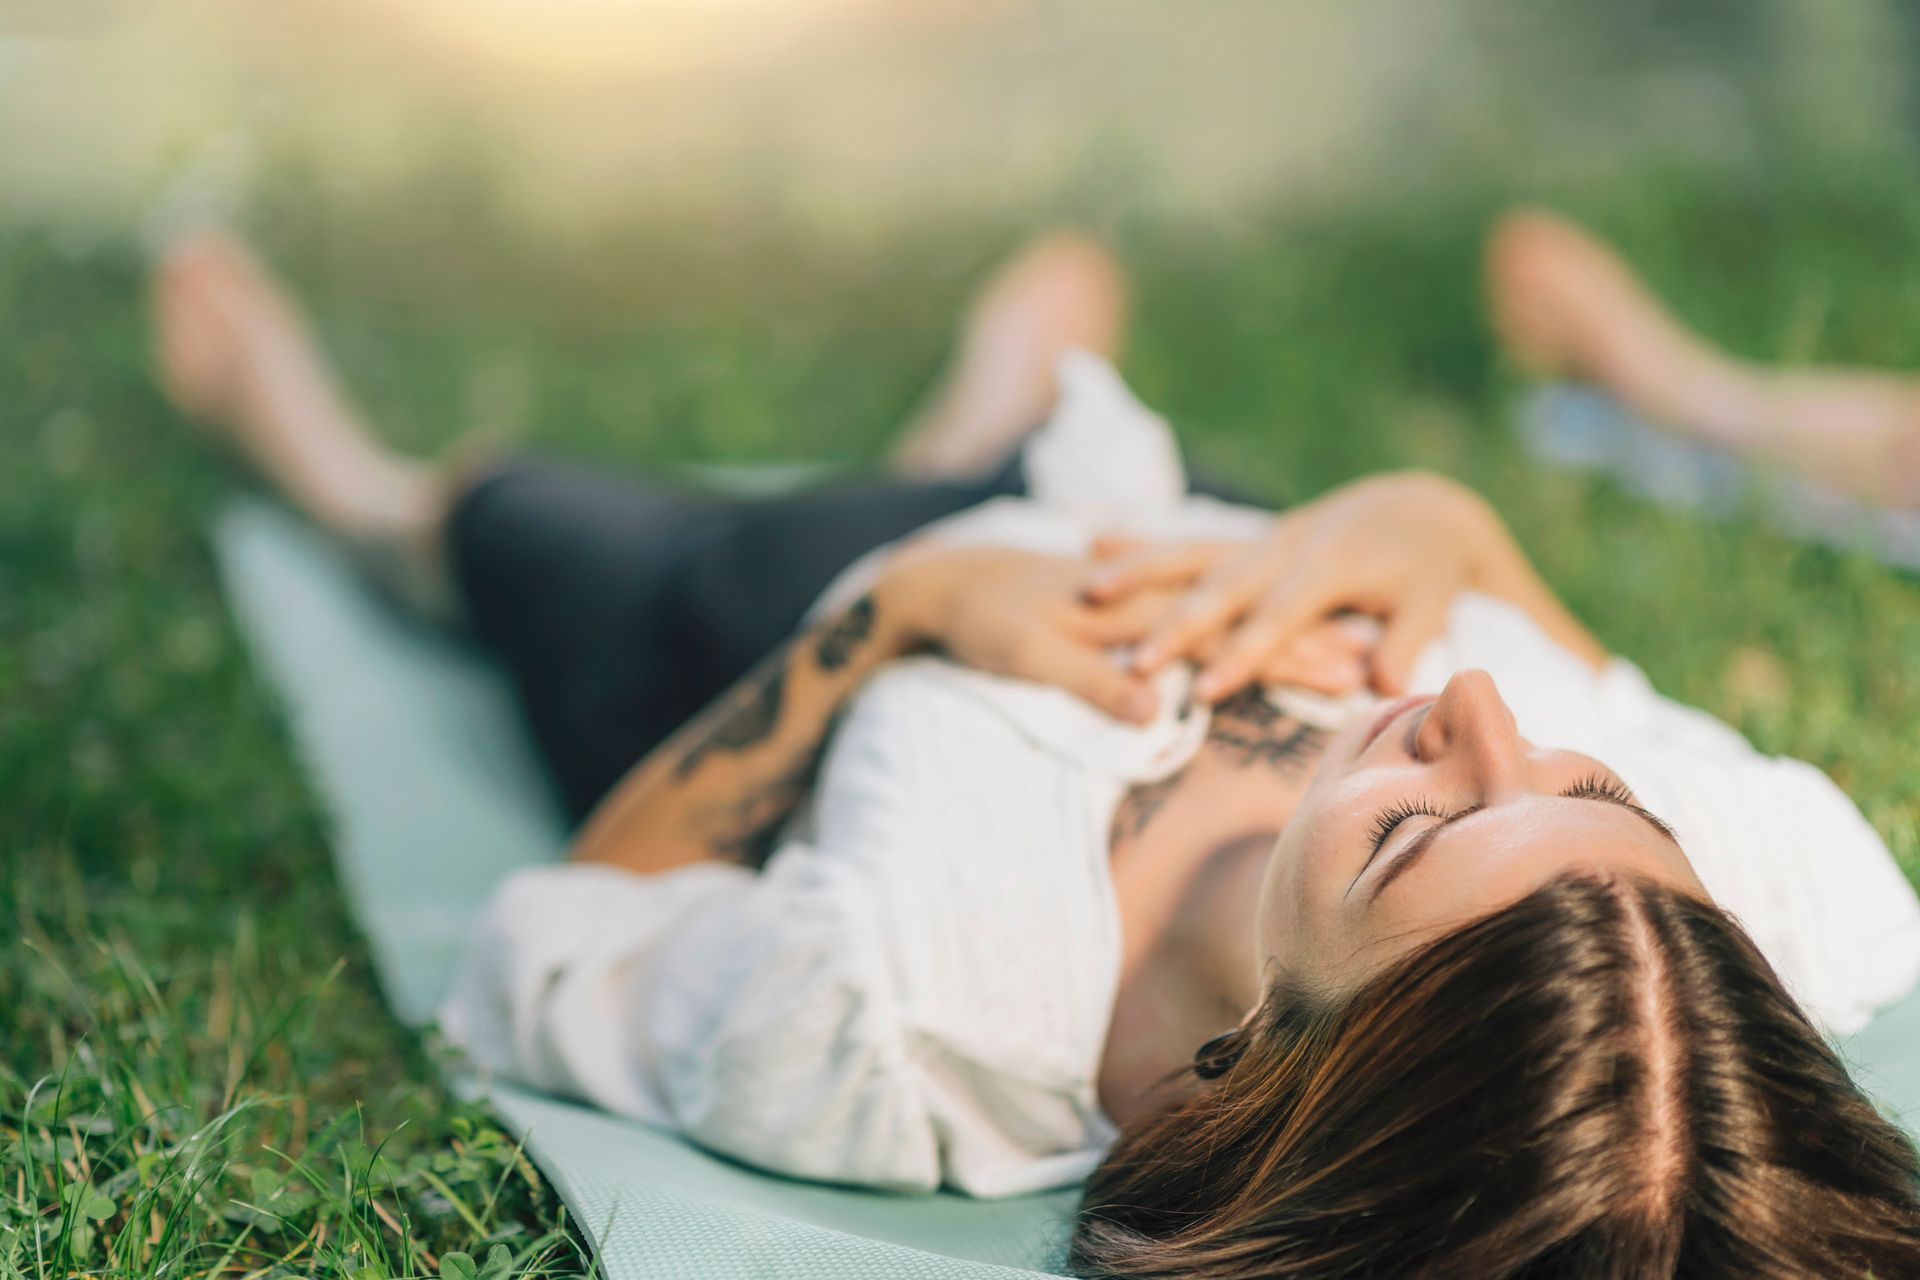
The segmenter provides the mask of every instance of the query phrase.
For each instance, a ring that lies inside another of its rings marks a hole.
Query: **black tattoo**
[[[1285,717],[1279,708],[1275,707],[1259,686],[1249,684],[1215,705],[1214,714],[1216,721],[1221,718],[1243,721],[1262,728],[1269,727]]]
[[[790,768],[740,798],[712,806],[695,820],[712,832],[707,841],[717,855],[758,870],[773,853],[780,832],[811,787],[823,751],[816,747]]]
[[[1264,765],[1286,775],[1298,774],[1322,752],[1329,736],[1325,730],[1293,720],[1270,702],[1262,691],[1250,686],[1216,705],[1209,732],[1209,743],[1225,748],[1233,762],[1242,766]]]
[[[845,666],[859,646],[871,633],[874,617],[874,605],[870,595],[863,595],[820,634],[815,652],[816,664],[824,671],[836,671]]]
[[[1209,744],[1221,749],[1226,763],[1238,767],[1265,766],[1286,777],[1304,772],[1319,756],[1329,736],[1323,729],[1296,721],[1271,702],[1260,688],[1248,687],[1215,705],[1208,735]],[[1157,781],[1136,785],[1128,791],[1116,808],[1109,834],[1109,844],[1142,835],[1186,776],[1184,770]]]
[[[1109,832],[1109,845],[1117,844],[1123,838],[1137,837],[1147,828],[1183,777],[1181,770],[1161,779],[1136,785],[1130,788],[1116,809]]]
[[[783,699],[788,653],[784,647],[745,678],[724,704],[700,719],[704,730],[675,766],[675,777],[683,781],[692,775],[709,756],[719,752],[741,752],[756,746],[768,737],[779,720]],[[710,718],[712,727],[703,727]]]
[[[1324,730],[1309,725],[1293,724],[1285,733],[1244,732],[1233,727],[1216,725],[1209,735],[1210,741],[1231,751],[1240,765],[1263,764],[1285,774],[1297,773],[1324,748],[1327,735]]]

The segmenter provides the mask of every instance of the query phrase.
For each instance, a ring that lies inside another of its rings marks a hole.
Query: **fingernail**
[[[1160,657],[1159,650],[1151,644],[1143,644],[1134,651],[1132,665],[1135,670],[1144,672],[1150,669],[1158,663]]]
[[[1204,702],[1213,702],[1220,682],[1215,678],[1203,675],[1196,679],[1192,687],[1194,697]]]

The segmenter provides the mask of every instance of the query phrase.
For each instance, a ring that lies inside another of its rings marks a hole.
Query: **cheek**
[[[1284,831],[1270,859],[1263,882],[1258,916],[1259,940],[1263,956],[1284,970],[1299,968],[1303,953],[1312,947],[1317,928],[1315,863],[1326,861],[1315,853],[1326,842],[1315,839],[1312,824],[1295,819]]]
[[[1350,806],[1365,802],[1342,793],[1346,790],[1337,784],[1310,792],[1282,834],[1267,867],[1258,916],[1262,952],[1290,970],[1310,969],[1310,954],[1319,943],[1337,931],[1340,916],[1356,866],[1350,845],[1349,823],[1342,820]]]

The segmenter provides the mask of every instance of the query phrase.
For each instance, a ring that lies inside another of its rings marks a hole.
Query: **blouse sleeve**
[[[649,877],[602,866],[572,865],[522,871],[497,890],[440,1019],[444,1030],[483,1069],[679,1132],[718,1152],[786,1175],[903,1189],[933,1189],[941,1178],[933,1128],[899,1071],[900,1039],[885,970],[877,963],[870,922],[832,864],[803,845],[788,845],[760,876],[736,867],[707,863]]]
[[[523,871],[497,890],[442,1019],[446,1030],[485,1068],[675,1130],[714,1150],[787,1175],[901,1189],[955,1188],[992,1197],[1060,1185],[1084,1175],[1112,1133],[1097,1100],[1097,1071],[1118,969],[1119,923],[1107,870],[1105,830],[1120,785],[1063,759],[1017,726],[971,675],[928,660],[899,663],[877,676],[851,705],[823,763],[808,838],[789,840],[759,873],[708,863],[649,877],[587,864]]]

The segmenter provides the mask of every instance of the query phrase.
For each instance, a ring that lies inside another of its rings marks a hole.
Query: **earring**
[[[1193,1070],[1201,1080],[1213,1080],[1225,1074],[1239,1059],[1243,1047],[1238,1043],[1242,1028],[1236,1027],[1209,1039],[1198,1048],[1194,1055]]]

